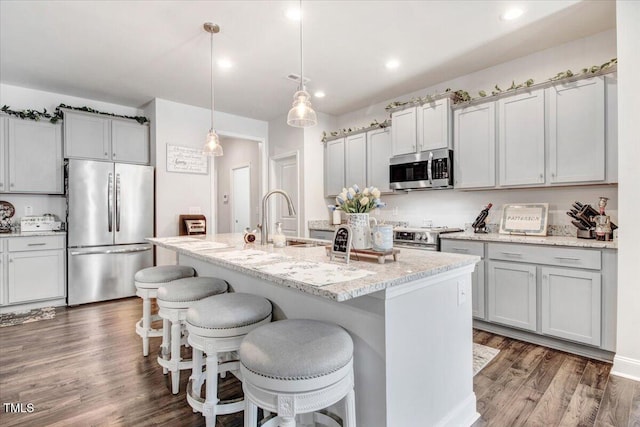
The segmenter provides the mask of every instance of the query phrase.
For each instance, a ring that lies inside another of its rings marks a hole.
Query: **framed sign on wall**
[[[501,217],[499,233],[503,234],[517,234],[539,236],[546,236],[548,223],[548,203],[532,203],[530,204],[508,204],[504,205]]]
[[[166,157],[166,167],[168,172],[199,174],[208,174],[208,160],[207,156],[203,154],[201,149],[167,144]]]

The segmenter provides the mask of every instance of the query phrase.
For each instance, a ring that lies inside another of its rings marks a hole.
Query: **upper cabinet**
[[[64,158],[78,158],[113,161],[130,163],[149,164],[149,127],[127,119],[109,118],[96,114],[64,110]]]
[[[451,147],[451,100],[447,97],[421,105],[400,110],[392,113],[392,156]]]
[[[460,189],[495,187],[495,103],[487,103],[459,109],[454,112],[454,187]]]
[[[367,175],[367,158],[366,154],[367,144],[367,133],[361,133],[359,134],[347,136],[345,140],[345,183],[347,187],[356,184],[362,187],[366,185]]]
[[[325,196],[330,197],[338,195],[341,192],[345,185],[345,138],[339,138],[337,139],[326,142],[325,149]]]
[[[596,77],[553,86],[547,89],[549,99],[548,120],[549,142],[549,158],[548,167],[550,184],[565,184],[587,182],[605,182],[605,166],[606,162],[605,149],[605,94],[604,77]]]
[[[498,154],[499,186],[507,186],[545,184],[545,144],[544,89],[530,92],[498,100],[498,121],[499,125],[498,140]]]
[[[392,131],[388,127],[384,128],[371,130],[367,132],[367,150],[366,154],[367,160],[367,174],[366,185],[377,187],[381,192],[386,193],[392,191],[389,184],[389,160],[392,156],[392,150],[391,137]]]
[[[0,117],[0,192],[24,193],[59,194],[64,193],[63,180],[62,136],[61,125],[43,121],[36,121],[21,119]]]

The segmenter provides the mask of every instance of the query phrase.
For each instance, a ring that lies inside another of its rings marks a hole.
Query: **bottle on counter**
[[[286,238],[283,232],[282,231],[282,223],[280,222],[276,222],[276,228],[275,232],[272,237],[273,243],[275,248],[281,248],[285,247],[286,243]]]
[[[341,223],[341,217],[340,210],[336,209],[339,207],[337,205],[334,210],[332,212],[332,225],[340,225]]]

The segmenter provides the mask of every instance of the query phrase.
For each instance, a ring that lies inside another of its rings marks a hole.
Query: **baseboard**
[[[480,418],[480,414],[476,410],[476,397],[475,393],[472,393],[459,404],[443,419],[438,422],[436,427],[454,427],[469,426],[473,425],[476,420]]]
[[[630,358],[622,356],[616,355],[613,362],[613,366],[610,372],[610,374],[622,377],[636,381],[640,381],[640,360]]]

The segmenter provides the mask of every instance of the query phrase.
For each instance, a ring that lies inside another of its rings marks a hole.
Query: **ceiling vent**
[[[287,74],[286,78],[294,82],[299,85],[300,83],[300,75],[292,73],[288,75]],[[305,77],[304,80],[303,85],[305,85],[310,82],[310,79]]]

